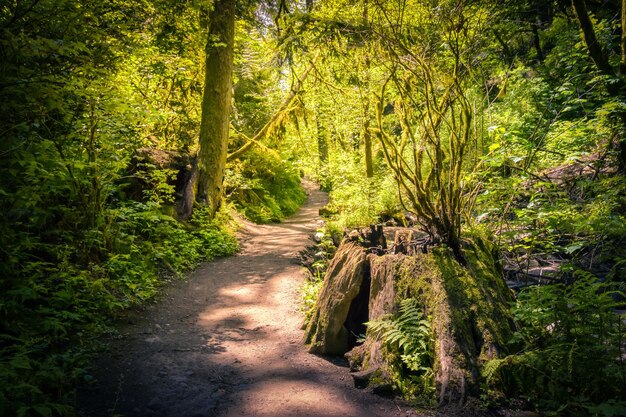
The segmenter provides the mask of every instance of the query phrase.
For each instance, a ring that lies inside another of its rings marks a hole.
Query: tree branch
[[[260,143],[260,142],[269,132],[276,123],[283,118],[285,114],[291,110],[290,106],[302,88],[303,85],[311,70],[315,68],[315,64],[321,54],[319,49],[316,54],[288,94],[279,109],[265,125],[245,144],[227,156],[227,163],[238,158],[249,150],[255,145]]]

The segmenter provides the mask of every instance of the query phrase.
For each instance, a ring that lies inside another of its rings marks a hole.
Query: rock
[[[312,237],[313,241],[317,242],[315,243],[320,243],[324,237],[324,233],[322,232],[316,232]]]

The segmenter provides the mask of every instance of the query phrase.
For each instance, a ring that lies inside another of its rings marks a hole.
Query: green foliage
[[[570,10],[555,1],[483,2],[439,1],[436,7],[423,2],[315,2],[311,11],[292,3],[277,17],[275,3],[238,5],[247,20],[237,26],[232,127],[248,136],[260,130],[314,50],[320,59],[291,107],[263,145],[230,165],[225,179],[229,202],[257,223],[279,221],[297,210],[306,198],[299,184],[302,169],[331,191],[332,230],[378,222],[403,211],[394,177],[383,161],[382,141],[372,144],[374,177],[365,174],[365,142],[384,132],[397,151],[401,170],[413,170],[414,178],[404,191],[422,187],[434,191],[421,200],[450,202],[448,211],[429,220],[448,217],[457,228],[461,210],[496,232],[507,258],[527,267],[533,256],[568,261],[563,273],[579,268],[596,269],[609,279],[624,282],[626,219],[626,181],[618,172],[620,142],[624,142],[623,73],[604,74],[595,69]],[[186,224],[173,219],[176,172],[154,167],[136,175],[144,187],[138,201],[128,200],[127,168],[137,148],[151,147],[193,154],[199,126],[204,53],[208,2],[160,0],[147,1],[42,0],[6,2],[0,9],[0,323],[0,415],[71,415],[73,388],[89,355],[90,339],[107,330],[105,317],[155,296],[161,284],[201,262],[237,250],[225,218],[209,221],[202,209]],[[617,387],[624,387],[623,370],[615,365],[622,333],[610,308],[608,285],[583,278],[572,287],[552,286],[523,293],[515,310],[520,325],[515,342],[524,348],[521,354],[494,361],[484,369],[489,380],[524,388],[535,404],[566,413],[624,414]],[[619,62],[617,2],[587,2],[596,33],[612,66]],[[397,355],[397,373],[424,379],[424,351],[405,351],[417,338],[402,342],[401,336],[419,330],[399,327],[388,338]],[[306,299],[311,303],[332,249],[325,232]],[[440,125],[424,115],[439,107],[451,115]],[[447,105],[463,97],[472,121],[459,119],[459,107]],[[454,94],[443,101],[435,99],[454,78]],[[473,138],[460,148],[451,145],[462,130]],[[378,100],[384,120],[376,131],[374,104]],[[436,146],[408,138],[420,134]],[[453,176],[439,175],[454,165]],[[376,96],[388,82],[387,95]]]
[[[391,376],[395,385],[405,397],[430,403],[434,400],[435,388],[433,367],[434,361],[434,342],[431,327],[430,320],[425,318],[417,300],[412,298],[407,298],[400,302],[398,313],[392,317],[386,317],[366,323],[369,332],[373,337],[382,341],[387,353],[392,360],[389,362],[391,367]]]
[[[363,162],[359,156],[347,153],[339,153],[331,156],[326,166],[325,171],[320,179],[321,185],[330,191],[330,202],[327,208],[330,213],[337,213],[331,217],[330,222],[341,228],[349,228],[358,227],[380,222],[382,214],[392,216],[402,211],[400,205],[393,178],[382,170],[382,161],[379,160],[378,169],[373,178],[367,178],[363,166]]]
[[[304,319],[303,326],[307,326],[309,322],[314,311],[314,308],[318,298],[318,295],[322,287],[323,283],[323,275],[321,278],[318,276],[310,276],[304,283],[300,289],[302,301],[302,310],[304,313]]]
[[[483,374],[488,384],[503,390],[507,393],[524,397],[534,406],[553,411],[560,415],[611,415],[611,410],[617,410],[626,405],[623,401],[625,395],[626,369],[623,362],[623,354],[626,332],[621,316],[613,311],[621,304],[614,299],[625,296],[614,283],[598,281],[596,277],[579,271],[576,282],[570,286],[558,284],[526,289],[520,294],[512,311],[519,327],[510,343],[520,348],[519,353],[491,361],[483,368]]]
[[[30,3],[12,2],[0,7],[0,25],[3,35],[0,40],[0,131],[0,211],[0,339],[0,415],[74,415],[76,382],[87,376],[84,372],[93,352],[95,339],[106,331],[108,320],[122,309],[155,296],[159,286],[173,274],[179,275],[203,260],[232,253],[238,245],[223,221],[208,223],[200,214],[186,225],[165,214],[174,198],[174,191],[170,185],[173,171],[153,169],[141,179],[146,183],[142,203],[125,200],[126,174],[132,156],[138,147],[159,146],[163,149],[186,150],[197,135],[198,115],[192,110],[199,103],[201,70],[196,63],[204,45],[200,30],[176,37],[166,34],[170,22],[187,29],[197,26],[199,9],[192,2],[174,5],[167,0],[151,2],[42,0]]]
[[[32,414],[33,407],[47,407],[59,415],[68,415],[73,403],[74,388],[90,358],[88,346],[106,330],[107,318],[124,308],[154,297],[167,276],[165,272],[181,275],[202,261],[231,254],[237,250],[237,242],[230,232],[215,221],[208,221],[205,213],[199,209],[187,226],[161,213],[157,203],[128,203],[116,208],[107,209],[106,216],[109,222],[107,242],[99,229],[85,231],[84,239],[74,241],[74,246],[64,241],[58,243],[35,241],[30,244],[27,235],[5,248],[14,252],[13,271],[4,270],[3,294],[0,300],[0,323],[4,333],[0,337],[0,396],[10,400],[3,402],[6,415]]]
[[[587,269],[590,264],[597,265],[605,270],[613,268],[615,263],[626,256],[623,245],[623,240],[626,233],[625,198],[626,182],[623,177],[599,175],[595,180],[590,172],[585,176],[576,175],[582,169],[591,169],[582,165],[566,165],[555,170],[555,175],[559,175],[561,184],[533,179],[513,177],[488,185],[488,191],[478,197],[477,208],[481,212],[479,219],[497,230],[501,246],[510,262],[517,264],[520,270],[525,270],[529,262],[536,257],[542,258],[553,257],[568,261],[568,265]],[[495,200],[506,201],[505,205],[496,205]]]
[[[244,158],[234,163],[228,167],[225,181],[227,189],[227,200],[233,203],[237,209],[249,219],[257,223],[268,223],[277,222],[294,213],[306,200],[306,194],[300,185],[300,175],[291,167],[271,154],[257,149],[248,152]]]

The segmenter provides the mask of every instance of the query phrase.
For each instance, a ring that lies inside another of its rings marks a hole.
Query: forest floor
[[[367,391],[356,389],[343,358],[324,358],[309,354],[302,341],[303,337],[299,290],[305,278],[304,270],[298,263],[298,253],[311,243],[309,236],[322,224],[317,211],[326,203],[327,195],[308,184],[309,200],[297,213],[282,224],[266,225],[246,224],[241,234],[241,250],[237,255],[205,264],[189,276],[187,280],[174,285],[154,304],[132,314],[118,327],[119,335],[107,341],[111,346],[98,360],[93,373],[96,383],[79,390],[79,416],[91,417],[121,415],[126,416],[194,417],[209,416],[422,416],[397,399],[379,397]]]

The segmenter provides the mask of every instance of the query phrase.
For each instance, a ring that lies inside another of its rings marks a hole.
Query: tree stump
[[[338,249],[328,268],[318,299],[316,307],[305,333],[305,343],[310,344],[310,353],[333,354],[344,354],[349,348],[350,333],[345,324],[352,303],[359,293],[364,280],[366,261],[366,255],[364,250],[358,243],[344,240]]]
[[[503,354],[505,343],[512,333],[513,326],[509,311],[512,295],[505,283],[495,248],[483,237],[473,236],[463,242],[462,251],[467,265],[459,264],[451,250],[445,247],[432,247],[427,253],[415,248],[407,250],[411,255],[373,252],[358,241],[354,239],[358,234],[353,233],[342,241],[328,271],[306,334],[306,341],[311,344],[310,352],[341,354],[346,353],[353,370],[358,372],[355,381],[362,386],[374,375],[379,383],[389,376],[389,355],[381,341],[367,333],[364,342],[356,347],[351,344],[350,333],[354,320],[371,321],[396,312],[400,301],[407,298],[415,298],[431,321],[434,355],[433,369],[438,400],[440,404],[453,401],[463,401],[467,395],[478,395],[480,387],[480,371],[485,361]],[[350,306],[356,302],[368,304],[358,312]],[[403,247],[407,245],[407,238],[397,238]]]

